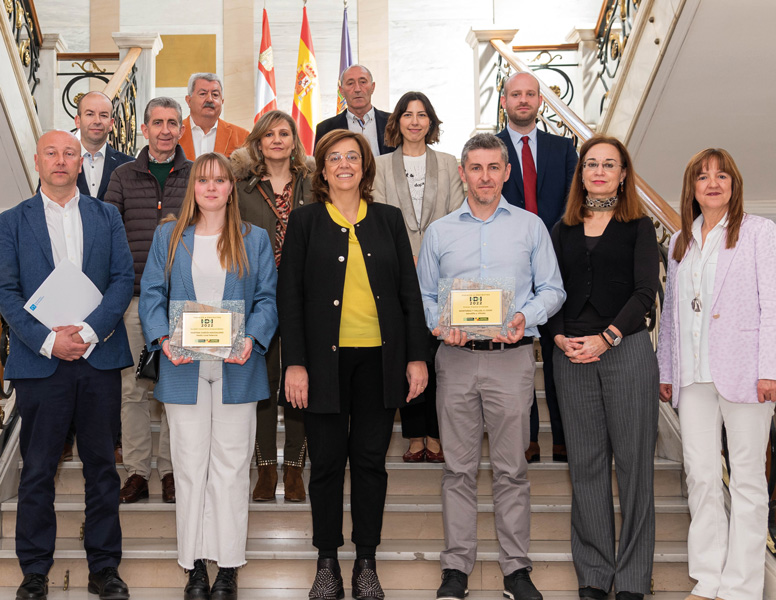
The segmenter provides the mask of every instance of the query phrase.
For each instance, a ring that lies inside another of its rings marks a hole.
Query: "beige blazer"
[[[405,226],[411,243],[413,255],[418,257],[424,232],[432,222],[446,215],[460,207],[464,199],[463,185],[458,170],[457,160],[450,154],[435,151],[426,146],[426,177],[420,224],[417,222],[403,163],[402,149],[400,145],[394,152],[376,158],[376,175],[373,192],[374,201],[400,208],[404,216]]]

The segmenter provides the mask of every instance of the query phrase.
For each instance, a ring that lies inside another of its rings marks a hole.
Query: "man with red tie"
[[[571,139],[542,132],[536,126],[536,118],[543,101],[538,80],[532,73],[516,73],[505,82],[501,105],[507,113],[508,126],[497,135],[507,146],[511,168],[509,179],[504,185],[502,193],[509,203],[539,215],[549,231],[562,217],[578,157]],[[542,325],[539,329],[542,351],[546,398],[550,414],[553,442],[553,461],[566,462],[565,437],[556,398],[552,367],[553,340]],[[539,420],[537,407],[535,399],[531,412],[530,445],[526,452],[528,462],[537,462],[540,456],[538,441]]]

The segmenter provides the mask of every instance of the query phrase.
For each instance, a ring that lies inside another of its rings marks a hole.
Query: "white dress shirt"
[[[194,122],[193,118],[190,118],[191,126],[192,139],[195,151],[196,157],[198,157],[203,154],[214,152],[217,130],[218,120],[206,134],[203,129]]]
[[[98,151],[93,154],[88,151],[82,144],[82,157],[84,158],[82,169],[90,192],[89,195],[96,198],[98,193],[104,170],[107,142]]]
[[[712,383],[709,360],[709,327],[719,250],[724,242],[728,219],[727,215],[707,234],[705,243],[702,243],[701,227],[704,222],[702,214],[694,221],[692,229],[693,242],[678,269],[677,278],[678,282],[680,361],[680,387],[696,383]],[[694,312],[692,304],[697,294],[701,304],[700,312]]]
[[[535,127],[527,134],[520,133],[514,130],[508,124],[507,129],[509,135],[516,152],[520,166],[522,177],[522,157],[523,143],[522,138],[527,135],[529,139],[528,143],[533,157],[535,169],[538,171],[537,164],[537,128]]]
[[[361,119],[347,109],[346,114],[348,127],[351,132],[363,134],[369,143],[375,157],[380,155],[379,143],[375,118],[375,110],[373,106]]]
[[[80,193],[77,189],[75,196],[62,207],[48,197],[41,191],[47,227],[51,243],[52,253],[55,265],[64,260],[69,260],[81,269],[83,262],[83,229],[79,205]],[[84,358],[88,357],[98,340],[96,335],[91,326],[84,322],[73,324],[82,327],[80,334],[83,341],[91,344],[85,353]],[[56,335],[52,330],[44,342],[39,353],[50,359]]]

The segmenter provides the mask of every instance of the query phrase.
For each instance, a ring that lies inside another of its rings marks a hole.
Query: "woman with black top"
[[[597,136],[583,143],[563,220],[554,227],[552,237],[567,295],[563,308],[548,323],[556,344],[554,374],[565,432],[573,491],[572,512],[572,553],[578,578],[580,598],[605,599],[614,584],[617,600],[639,600],[650,591],[654,544],[653,462],[657,433],[659,377],[655,354],[645,324],[645,315],[654,301],[658,287],[659,267],[655,229],[642,210],[634,185],[631,161],[625,146],[615,138]],[[615,459],[622,518],[618,552],[615,556],[615,532],[611,477],[612,455]]]

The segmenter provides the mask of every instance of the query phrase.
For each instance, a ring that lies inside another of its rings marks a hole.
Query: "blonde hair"
[[[219,238],[217,249],[221,266],[228,271],[237,272],[240,279],[250,270],[243,238],[250,230],[250,224],[246,223],[244,232],[238,204],[237,192],[235,186],[236,180],[229,161],[225,156],[219,153],[207,153],[198,157],[191,168],[188,185],[181,210],[171,236],[168,251],[166,270],[168,278],[175,259],[176,251],[186,229],[199,221],[201,213],[195,197],[195,183],[199,177],[209,175],[218,170],[233,184],[226,207],[225,222]],[[173,215],[166,218],[163,222],[176,221]]]
[[[306,155],[304,146],[298,134],[298,130],[295,122],[291,116],[281,110],[273,110],[266,113],[259,118],[242,146],[247,149],[250,159],[250,168],[255,176],[264,177],[267,173],[265,160],[261,150],[261,140],[270,130],[282,123],[287,124],[293,136],[293,147],[290,157],[290,170],[296,176],[303,177],[310,173],[306,163]]]

